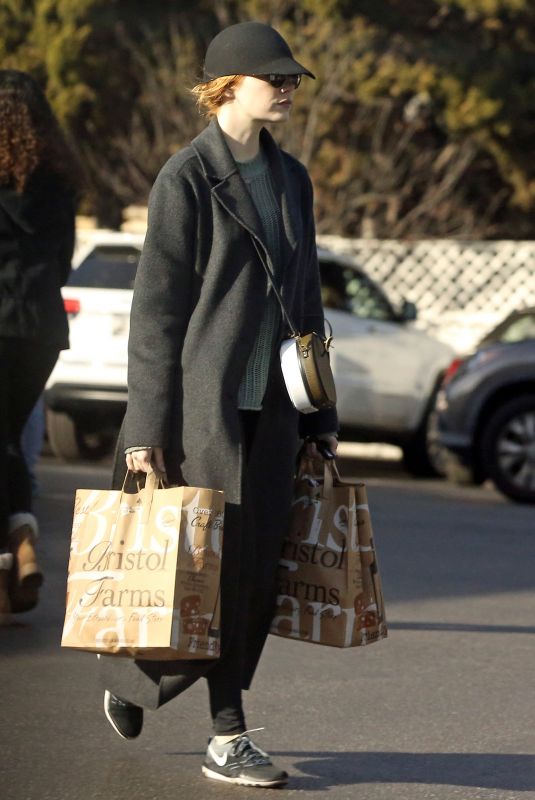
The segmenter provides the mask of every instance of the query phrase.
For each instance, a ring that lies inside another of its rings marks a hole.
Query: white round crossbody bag
[[[306,334],[298,333],[290,317],[273,279],[273,275],[265,262],[257,242],[252,236],[254,245],[257,251],[271,287],[274,293],[290,331],[289,337],[283,341],[280,347],[280,357],[282,373],[291,402],[298,411],[306,414],[334,407],[336,403],[336,390],[330,362],[329,351],[333,343],[332,328],[328,322],[330,332],[328,337],[314,331]]]
[[[336,391],[330,363],[329,352],[332,341],[332,335],[326,338],[315,332],[303,335],[295,334],[290,338],[283,341],[280,348],[281,367],[287,390],[291,400],[296,409],[303,413],[311,413],[321,409],[332,408],[336,403]]]

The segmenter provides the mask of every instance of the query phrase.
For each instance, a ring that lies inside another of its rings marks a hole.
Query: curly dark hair
[[[18,70],[4,69],[0,71],[0,186],[14,189],[19,193],[23,191],[29,179],[38,168],[57,177],[68,186],[75,190],[79,181],[79,169],[73,154],[43,91],[31,76]]]

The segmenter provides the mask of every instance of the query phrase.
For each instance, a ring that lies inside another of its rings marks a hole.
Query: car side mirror
[[[410,322],[416,320],[418,315],[416,304],[405,299],[401,307],[400,316],[401,321],[406,322]]]

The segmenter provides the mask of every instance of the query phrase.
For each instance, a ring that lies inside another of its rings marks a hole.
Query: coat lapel
[[[230,215],[238,221],[255,239],[261,246],[266,256],[264,260],[267,265],[267,250],[265,236],[261,221],[248,190],[240,174],[217,120],[215,119],[193,140],[192,145],[201,163],[205,176],[211,185],[213,194]],[[261,133],[261,143],[267,155],[273,174],[275,189],[282,216],[281,245],[282,274],[284,279],[286,269],[292,258],[298,242],[297,222],[300,218],[299,200],[295,196],[295,190],[290,176],[284,165],[279,148],[267,130],[263,129]]]
[[[192,141],[192,145],[201,163],[205,176],[211,185],[211,190],[213,194],[230,215],[234,218],[267,250],[262,224],[249,192],[240,174],[217,120],[214,118],[208,127]]]
[[[292,258],[298,242],[298,237],[296,228],[297,222],[300,218],[300,208],[298,200],[295,196],[295,190],[291,178],[282,160],[281,151],[267,130],[263,129],[261,133],[261,143],[268,157],[272,169],[276,193],[282,216],[281,245],[281,265],[283,269],[283,276]]]

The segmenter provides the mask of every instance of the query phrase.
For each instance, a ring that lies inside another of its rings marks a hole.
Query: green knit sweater
[[[238,408],[246,410],[260,410],[266,389],[272,352],[280,325],[280,308],[266,276],[267,303],[257,337],[253,347],[239,391],[238,400]],[[277,286],[281,283],[280,229],[281,221],[281,211],[276,199],[268,162],[261,150],[254,159],[246,162],[237,162],[240,173],[248,188],[261,220],[270,257],[269,265]]]

